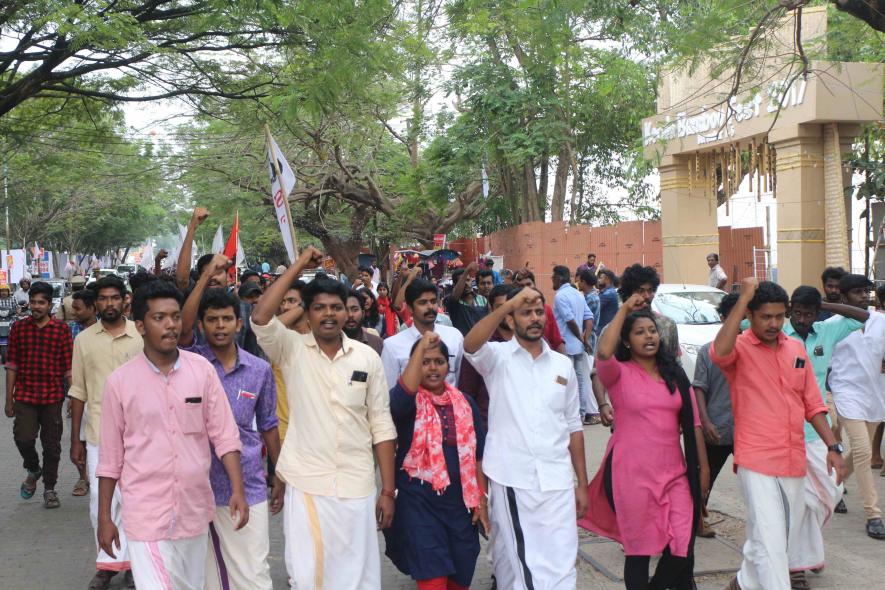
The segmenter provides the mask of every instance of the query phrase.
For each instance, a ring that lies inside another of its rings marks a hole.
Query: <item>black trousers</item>
[[[625,586],[627,590],[691,590],[695,588],[693,576],[694,564],[694,558],[691,554],[687,557],[677,557],[672,555],[669,546],[664,549],[651,581],[649,577],[650,556],[629,556],[625,557],[624,574]],[[616,512],[613,495],[612,474],[612,452],[605,463],[603,484],[607,499],[613,511]]]
[[[733,454],[734,449],[734,445],[717,445],[705,444],[710,471],[710,490],[712,491],[715,482],[721,470],[727,461],[729,456]]]
[[[61,437],[63,432],[62,401],[51,404],[32,404],[15,401],[14,406],[15,415],[14,417],[13,432],[15,443],[23,459],[23,468],[35,472],[40,470],[40,462],[35,443],[39,434],[43,452],[43,480],[45,489],[54,489],[57,482],[61,451]]]

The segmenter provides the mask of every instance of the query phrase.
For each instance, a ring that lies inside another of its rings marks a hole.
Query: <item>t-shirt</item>
[[[488,305],[469,305],[460,300],[450,297],[446,299],[446,309],[454,327],[458,329],[465,337],[472,327],[488,314]]]
[[[727,276],[725,272],[719,264],[711,268],[709,278],[709,286],[714,288],[718,288],[720,281],[727,280]]]

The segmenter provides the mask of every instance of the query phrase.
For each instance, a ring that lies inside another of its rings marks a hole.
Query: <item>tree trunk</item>
[[[557,166],[551,203],[551,221],[560,221],[564,219],[564,214],[565,198],[570,165],[568,144],[564,144],[559,152],[557,160]]]
[[[523,192],[525,204],[525,213],[526,221],[534,221],[543,220],[539,206],[538,195],[533,162],[528,162],[523,165]]]
[[[549,164],[550,158],[546,151],[542,156],[540,164],[540,172],[538,192],[539,197],[547,198],[549,181],[548,179],[549,171]]]
[[[327,237],[321,238],[325,253],[333,258],[339,271],[343,273],[349,277],[351,281],[355,280],[358,276],[358,258],[362,244],[361,240],[345,239],[330,235],[325,236]]]

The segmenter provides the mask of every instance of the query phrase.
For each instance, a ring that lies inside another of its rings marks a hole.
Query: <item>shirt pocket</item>
[[[364,408],[367,404],[367,383],[355,381],[345,384],[339,393],[341,403],[348,408]]]
[[[567,397],[567,387],[558,383],[555,383],[550,389],[547,402],[549,408],[557,415],[567,415],[568,413],[566,405]]]
[[[185,403],[181,415],[182,420],[181,425],[182,434],[200,434],[205,432],[205,422],[203,414],[203,404],[202,403]]]
[[[804,393],[806,380],[805,369],[794,368],[789,369],[787,380],[788,380],[788,385],[800,394]]]

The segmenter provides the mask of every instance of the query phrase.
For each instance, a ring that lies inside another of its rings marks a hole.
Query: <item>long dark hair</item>
[[[366,310],[363,322],[364,327],[374,327],[378,324],[380,317],[377,298],[370,288],[367,287],[360,290],[363,295],[371,300],[371,304],[368,310]]]
[[[621,330],[619,343],[615,352],[615,357],[618,361],[625,362],[632,358],[631,350],[626,347],[630,333],[635,322],[640,319],[650,319],[661,337],[659,325],[650,310],[640,310],[629,314],[625,320]],[[677,361],[667,350],[662,341],[654,358],[659,372],[671,394],[675,392],[677,385],[677,378],[682,370]]]

